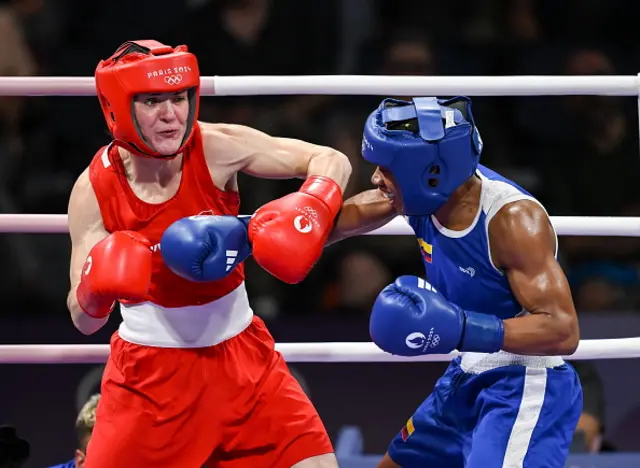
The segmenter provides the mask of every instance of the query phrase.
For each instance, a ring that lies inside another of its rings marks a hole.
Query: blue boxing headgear
[[[459,97],[448,100],[439,100],[434,97],[421,97],[410,102],[393,99],[385,99],[366,121],[362,145],[362,154],[365,160],[389,170],[393,176],[403,199],[404,213],[408,215],[430,215],[443,205],[452,193],[475,173],[482,149],[482,142],[471,113],[471,100],[466,97]],[[415,122],[412,129],[411,121]]]

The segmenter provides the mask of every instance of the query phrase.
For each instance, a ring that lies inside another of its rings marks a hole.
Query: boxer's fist
[[[161,240],[161,251],[164,262],[174,273],[190,281],[201,282],[213,281],[221,279],[228,275],[236,266],[250,255],[251,251],[248,240],[247,227],[248,218],[229,216],[204,215],[206,216],[194,216],[181,219],[172,224],[164,233]]]
[[[333,227],[335,218],[342,205],[342,195],[340,187],[331,179],[319,176],[312,176],[307,179],[298,192],[293,193],[274,201],[270,202],[258,209],[249,222],[249,240],[252,245],[253,256],[258,264],[272,275],[287,283],[294,284],[303,280],[318,260]]]
[[[384,288],[378,296],[374,304],[370,318],[370,335],[378,347],[387,352],[398,355],[411,356],[423,354],[448,353],[457,347],[460,342],[464,325],[464,314],[458,307],[450,303],[438,293],[423,279],[413,276],[401,276],[393,283]]]
[[[426,281],[415,276],[401,276],[392,284],[383,289],[375,301],[370,318],[370,335],[378,347],[389,353],[404,356],[416,356],[422,354],[445,354],[454,350],[492,353],[500,350],[503,343],[504,333],[502,320],[492,315],[464,310],[447,300]]]
[[[79,305],[88,315],[98,318],[107,316],[112,310],[117,300],[125,300],[133,302],[141,302],[146,299],[151,281],[151,265],[152,253],[150,249],[150,243],[145,237],[138,233],[130,231],[116,231],[96,244],[91,250],[84,264],[80,283],[76,292]]]

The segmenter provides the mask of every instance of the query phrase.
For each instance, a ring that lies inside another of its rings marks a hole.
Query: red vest
[[[204,213],[238,216],[240,202],[238,192],[224,192],[214,185],[206,163],[200,129],[196,123],[193,139],[183,152],[182,175],[178,192],[168,201],[157,204],[149,204],[139,199],[130,187],[122,161],[115,146],[101,148],[94,157],[89,168],[90,179],[99,205],[105,229],[109,232],[127,230],[139,232],[150,241],[153,249],[152,282],[147,300],[164,307],[181,307],[205,304],[220,298],[237,288],[244,280],[244,265],[241,264],[222,280],[205,283],[190,282],[176,275],[164,264],[160,251],[161,236],[169,225],[181,218]]]

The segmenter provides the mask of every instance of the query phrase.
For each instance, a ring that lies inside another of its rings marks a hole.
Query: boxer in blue
[[[557,260],[557,238],[545,208],[521,187],[478,163],[483,144],[472,115],[470,99],[463,97],[442,101],[435,98],[414,98],[412,102],[387,99],[367,118],[362,145],[363,157],[378,166],[372,179],[378,190],[363,192],[345,202],[329,242],[371,231],[402,213],[416,235],[426,270],[426,279],[402,275],[377,296],[370,318],[370,334],[377,346],[390,353],[403,356],[460,351],[427,399],[417,409],[391,443],[378,468],[446,467],[487,468],[563,468],[582,408],[582,389],[574,369],[559,356],[573,354],[579,342],[579,328],[568,282]]]

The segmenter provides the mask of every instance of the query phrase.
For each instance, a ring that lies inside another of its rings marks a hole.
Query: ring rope
[[[373,342],[326,342],[324,343],[277,343],[276,348],[288,362],[342,362],[448,362],[460,353],[455,352],[447,354],[423,355],[416,357],[402,357],[389,354],[379,349]],[[0,345],[0,364],[89,364],[104,363],[109,355],[109,345]],[[640,357],[640,338],[630,338],[581,340],[577,350],[572,356],[562,356],[568,360],[618,359]]]
[[[636,75],[599,76],[436,76],[337,75],[311,75],[307,76],[215,76],[201,77],[201,96],[286,95],[418,95],[515,96],[584,95],[634,96],[640,95],[640,78]],[[0,77],[0,95],[10,96],[96,96],[95,81],[93,77]]]
[[[559,235],[612,236],[624,236],[635,237],[640,236],[640,217],[587,217],[551,216],[551,221]],[[67,215],[57,214],[0,214],[0,233],[68,233]],[[365,235],[413,235],[414,233],[410,227],[405,221],[398,217],[394,219],[384,226]]]

